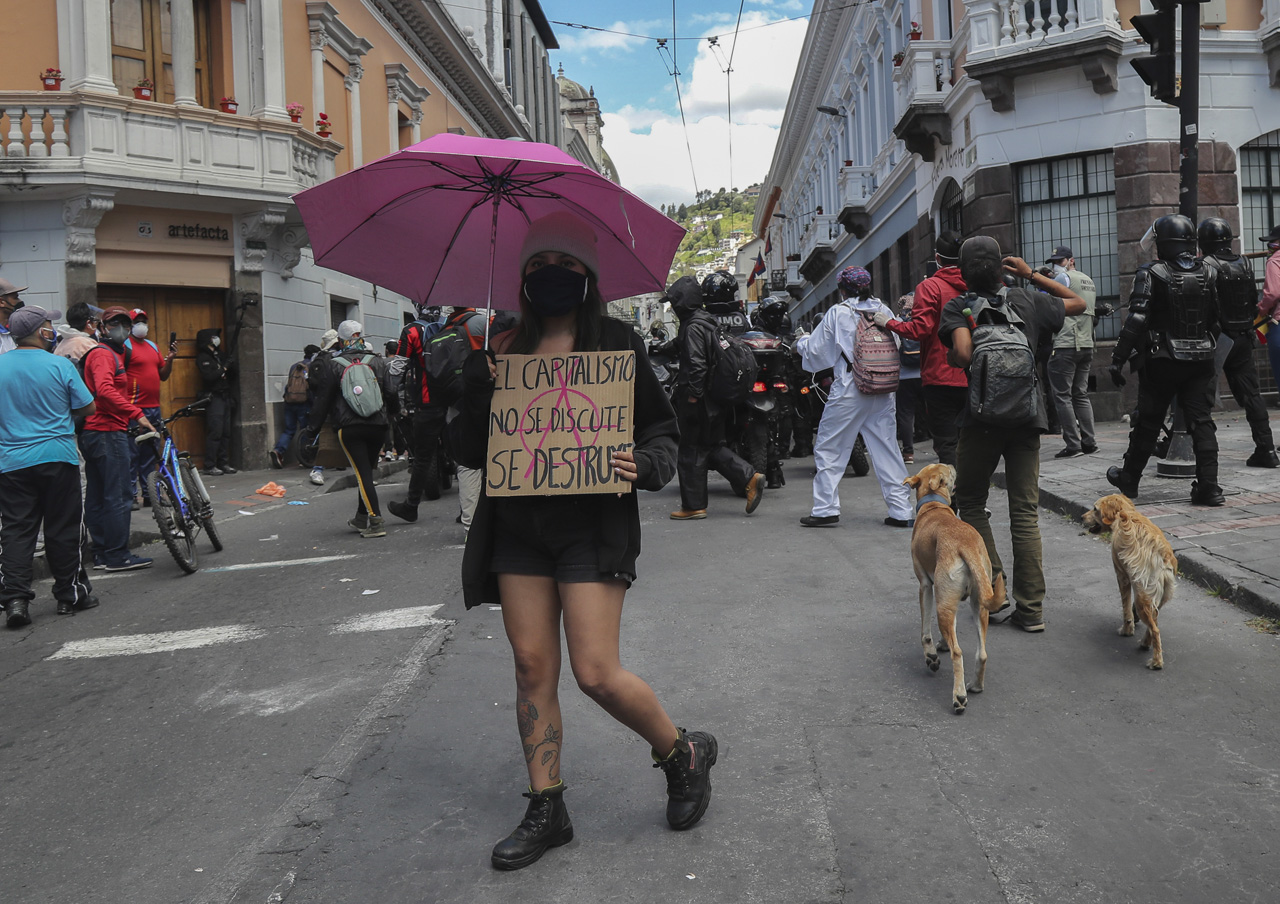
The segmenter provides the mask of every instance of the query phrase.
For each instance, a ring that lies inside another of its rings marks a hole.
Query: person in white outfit
[[[812,373],[833,367],[835,376],[817,434],[814,450],[816,472],[813,483],[813,513],[800,519],[805,527],[832,527],[839,521],[840,507],[838,487],[860,432],[863,438],[889,512],[884,523],[896,527],[911,527],[913,522],[909,491],[903,482],[908,475],[896,442],[896,410],[894,393],[866,394],[855,388],[852,364],[858,317],[883,311],[892,317],[892,312],[871,293],[871,276],[863,267],[847,267],[838,276],[838,287],[844,299],[824,315],[812,335],[801,337],[796,344],[804,369]]]

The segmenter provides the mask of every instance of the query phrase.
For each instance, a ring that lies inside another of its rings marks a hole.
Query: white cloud
[[[560,51],[565,53],[585,55],[601,51],[630,51],[648,45],[652,42],[645,38],[631,36],[650,34],[661,27],[657,22],[627,22],[620,20],[606,27],[608,31],[589,29],[568,28],[560,25],[556,33]]]
[[[690,50],[682,45],[682,92],[698,188],[715,191],[722,186],[743,188],[764,178],[770,163],[808,23],[795,21],[740,32],[733,62],[733,172],[730,186],[729,161],[729,130],[726,114],[726,76],[706,41],[700,42],[691,65],[684,61]],[[684,130],[679,115],[628,107],[605,113],[604,142],[626,186],[653,204],[692,201],[695,191]],[[753,12],[743,16],[743,28],[768,21],[763,13]],[[727,60],[732,43],[732,33],[720,37],[723,58]]]

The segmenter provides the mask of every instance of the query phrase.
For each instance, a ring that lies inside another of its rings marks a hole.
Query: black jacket
[[[636,354],[634,451],[638,474],[635,489],[660,490],[674,477],[678,430],[670,402],[648,363],[643,340],[626,324],[607,318],[603,324],[599,351],[633,350]],[[458,416],[449,425],[458,463],[470,468],[483,469],[487,460],[489,414],[493,391],[484,351],[474,351],[464,367],[465,390]],[[612,494],[597,496],[598,569],[601,573],[634,575],[641,544],[639,509],[636,491],[617,496]],[[496,501],[482,491],[468,536],[462,569],[465,608],[500,603],[496,576],[489,571],[493,550]]]
[[[386,401],[390,396],[387,387],[387,359],[374,355],[368,348],[349,348],[336,357],[330,357],[324,352],[317,356],[310,369],[308,377],[313,396],[309,419],[309,427],[312,432],[319,431],[328,416],[336,428],[358,425],[387,426]],[[384,406],[368,417],[361,417],[348,406],[342,394],[340,386],[342,374],[354,359],[363,356],[370,356],[368,363],[373,370],[384,398]]]
[[[216,349],[210,344],[213,336],[220,336],[221,330],[216,328],[210,328],[197,331],[196,343],[197,347],[196,362],[197,369],[201,376],[205,395],[230,395],[232,390],[231,384],[236,374],[236,365],[224,354],[220,348]]]
[[[702,399],[713,368],[719,348],[717,335],[718,325],[716,318],[705,310],[696,310],[682,322],[675,343],[679,356],[679,369],[675,384],[675,392],[684,396]]]

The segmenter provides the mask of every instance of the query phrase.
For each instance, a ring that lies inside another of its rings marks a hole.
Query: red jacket
[[[128,381],[123,358],[103,342],[99,347],[106,349],[108,353],[99,352],[96,347],[86,352],[82,359],[83,363],[85,384],[94,397],[97,411],[86,420],[84,430],[89,431],[118,432],[127,430],[129,422],[138,420],[144,413],[128,399]]]
[[[957,267],[944,267],[916,286],[910,319],[906,321],[891,320],[887,325],[894,333],[921,342],[921,375],[923,385],[968,387],[965,370],[954,367],[947,362],[947,349],[939,342],[938,331],[941,311],[946,302],[968,291]]]

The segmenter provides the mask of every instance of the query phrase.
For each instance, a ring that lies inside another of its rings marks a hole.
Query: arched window
[[[169,0],[111,0],[113,80],[121,94],[129,95],[142,78],[150,79],[155,85],[155,101],[172,104],[174,97],[171,17]],[[210,63],[212,57],[208,0],[194,0],[196,60],[196,99],[201,106],[214,107],[211,84]]]
[[[963,203],[963,192],[956,180],[950,180],[944,192],[938,211],[938,221],[939,233],[946,231],[952,231],[959,235],[964,236],[962,213]]]

